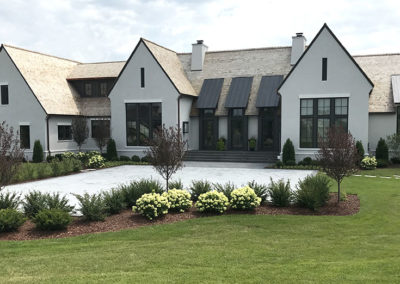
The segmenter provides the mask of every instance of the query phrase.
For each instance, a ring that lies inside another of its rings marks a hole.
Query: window
[[[91,137],[94,138],[99,137],[110,138],[110,120],[92,120],[91,122],[91,126],[92,132]]]
[[[143,68],[140,69],[141,73],[141,88],[144,88],[145,86],[145,69]]]
[[[327,81],[327,66],[328,62],[327,58],[322,58],[322,81]]]
[[[232,109],[232,116],[243,116],[244,110],[240,108],[236,108]]]
[[[100,96],[106,97],[107,95],[107,87],[108,87],[106,82],[101,82],[100,85]]]
[[[1,85],[1,90],[0,88],[1,96],[1,105],[7,105],[9,104],[8,89],[8,85]]]
[[[183,124],[183,128],[182,132],[185,133],[189,133],[189,122],[188,121],[184,121]]]
[[[84,90],[85,96],[92,96],[92,84],[90,83],[85,83],[84,86]]]
[[[400,134],[400,106],[397,106],[397,134]]]
[[[58,128],[58,139],[59,141],[68,140],[72,140],[72,135],[71,126],[69,125],[59,125]]]
[[[161,107],[161,103],[130,103],[126,105],[126,120],[127,146],[143,146],[147,145],[147,141],[155,136],[155,132],[160,128],[161,128],[162,122],[161,116],[162,112]]]
[[[20,142],[21,148],[26,149],[30,149],[30,126],[28,125],[21,125],[20,128]]]
[[[300,148],[317,148],[320,140],[325,139],[329,128],[332,126],[342,126],[347,132],[348,126],[348,98],[323,98],[319,99],[300,99]]]

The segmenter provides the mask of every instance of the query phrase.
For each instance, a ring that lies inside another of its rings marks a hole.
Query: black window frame
[[[306,98],[300,99],[300,115],[299,144],[300,148],[318,148],[318,119],[329,119],[329,127],[335,126],[336,122],[342,119],[346,119],[346,124],[345,131],[348,131],[348,126],[349,120],[348,122],[349,108],[349,97],[336,97],[332,98],[331,97],[327,98]],[[302,119],[312,119],[312,139],[311,146],[305,146],[302,142]],[[318,100],[325,100],[330,99],[330,114],[318,114]],[[313,100],[313,109],[312,114],[303,115],[301,112],[302,101],[307,100]],[[335,107],[337,99],[346,99],[347,103],[346,108],[346,114],[336,114]]]
[[[20,141],[20,147],[23,149],[29,149],[31,148],[30,143],[30,125],[20,125],[19,133]]]
[[[185,134],[189,133],[189,122],[187,121],[183,121],[182,126],[182,133]]]
[[[108,119],[92,119],[91,122],[91,138],[96,138],[96,131],[94,129],[97,127],[107,127],[108,129],[108,136],[107,134],[105,138],[111,138],[110,127],[110,120]],[[98,122],[107,124],[105,125],[94,126],[94,124],[99,123]],[[108,127],[107,125],[108,123]]]
[[[142,140],[140,136],[141,134],[140,129],[141,121],[143,121],[140,115],[140,106],[148,105],[149,109],[147,124],[149,127],[148,131],[149,135],[148,140],[153,140],[154,132],[162,127],[162,102],[154,102],[152,103],[126,103],[125,106],[126,116],[125,114],[126,120],[126,146],[148,146],[146,142]],[[128,120],[128,107],[136,107],[134,120],[134,124],[136,124],[136,140],[134,143],[130,143],[128,138],[129,128],[130,128],[128,124],[131,120]],[[153,107],[157,107],[155,106],[159,105],[160,111],[159,117],[153,116]],[[158,123],[155,127],[154,123]]]
[[[58,128],[58,141],[72,141],[72,126],[70,125],[58,125],[57,130]]]
[[[328,59],[326,58],[322,58],[322,81],[327,81],[327,75]]]
[[[1,85],[0,91],[1,93],[1,105],[8,105],[9,103],[9,94],[8,85]]]
[[[145,68],[143,67],[141,68],[140,69],[140,76],[141,84],[141,88],[145,88]]]

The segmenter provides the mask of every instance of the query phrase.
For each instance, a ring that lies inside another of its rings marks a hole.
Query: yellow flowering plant
[[[190,193],[184,190],[173,188],[175,189],[170,189],[169,191],[162,194],[163,196],[167,198],[170,204],[170,210],[172,211],[179,212],[183,212],[190,208],[192,205],[191,197]]]
[[[232,209],[241,210],[252,210],[259,206],[261,202],[261,198],[258,197],[253,189],[248,186],[244,186],[246,187],[239,188],[232,191],[230,204]]]
[[[221,214],[226,211],[229,205],[229,201],[227,197],[221,192],[218,192],[214,190],[202,194],[200,195],[196,204],[197,209],[201,212],[210,213],[219,213]]]
[[[136,206],[132,207],[133,212],[138,213],[150,220],[158,218],[167,214],[170,207],[170,204],[167,197],[163,195],[156,193],[149,193],[147,194],[143,194],[136,202]]]

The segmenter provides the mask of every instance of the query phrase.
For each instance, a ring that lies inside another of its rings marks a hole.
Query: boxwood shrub
[[[32,221],[36,224],[36,227],[40,230],[50,231],[51,230],[60,230],[64,229],[72,222],[72,218],[68,212],[58,209],[44,209],[46,210],[39,211],[33,219]]]
[[[256,194],[253,189],[248,186],[244,186],[244,187],[236,189],[232,191],[231,196],[230,204],[232,209],[239,210],[252,210],[259,206],[261,202],[261,198],[259,198]]]
[[[312,210],[316,210],[321,207],[324,206],[329,199],[329,192],[331,181],[326,175],[322,174],[318,174],[314,176],[310,175],[305,178],[306,179],[301,180],[297,186],[297,190],[295,194],[296,203],[300,206],[308,208]]]
[[[136,206],[132,207],[133,212],[138,213],[150,220],[160,217],[167,214],[170,207],[170,204],[168,200],[167,196],[156,193],[149,193],[144,195],[136,201]]]
[[[183,212],[190,208],[191,208],[192,205],[191,196],[187,191],[179,189],[171,189],[167,192],[163,193],[163,196],[167,197],[168,201],[170,204],[170,210],[172,211],[179,212]]]
[[[105,217],[106,217],[107,207],[102,194],[90,194],[86,193],[82,195],[76,194],[73,195],[77,198],[80,205],[80,211],[81,213],[87,221],[104,221]]]
[[[15,209],[11,208],[7,209],[1,209],[0,212],[0,232],[8,232],[17,230],[25,221],[26,220],[23,214]]]
[[[219,192],[214,190],[201,194],[200,195],[197,202],[196,203],[196,207],[200,212],[209,213],[217,213],[221,214],[226,211],[229,205],[229,201],[227,197],[221,192]]]
[[[111,215],[120,213],[126,207],[124,194],[121,189],[112,189],[109,191],[103,192],[103,196],[106,207],[106,212]]]

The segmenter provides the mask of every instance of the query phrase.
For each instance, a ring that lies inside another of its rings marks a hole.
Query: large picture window
[[[347,132],[348,128],[348,98],[323,98],[319,99],[300,99],[300,148],[317,148],[320,140],[325,139],[329,128],[332,126],[342,126]]]
[[[153,139],[155,133],[157,129],[161,128],[162,123],[161,116],[162,112],[161,107],[161,103],[130,103],[126,105],[126,120],[127,146],[146,146],[149,139]]]

